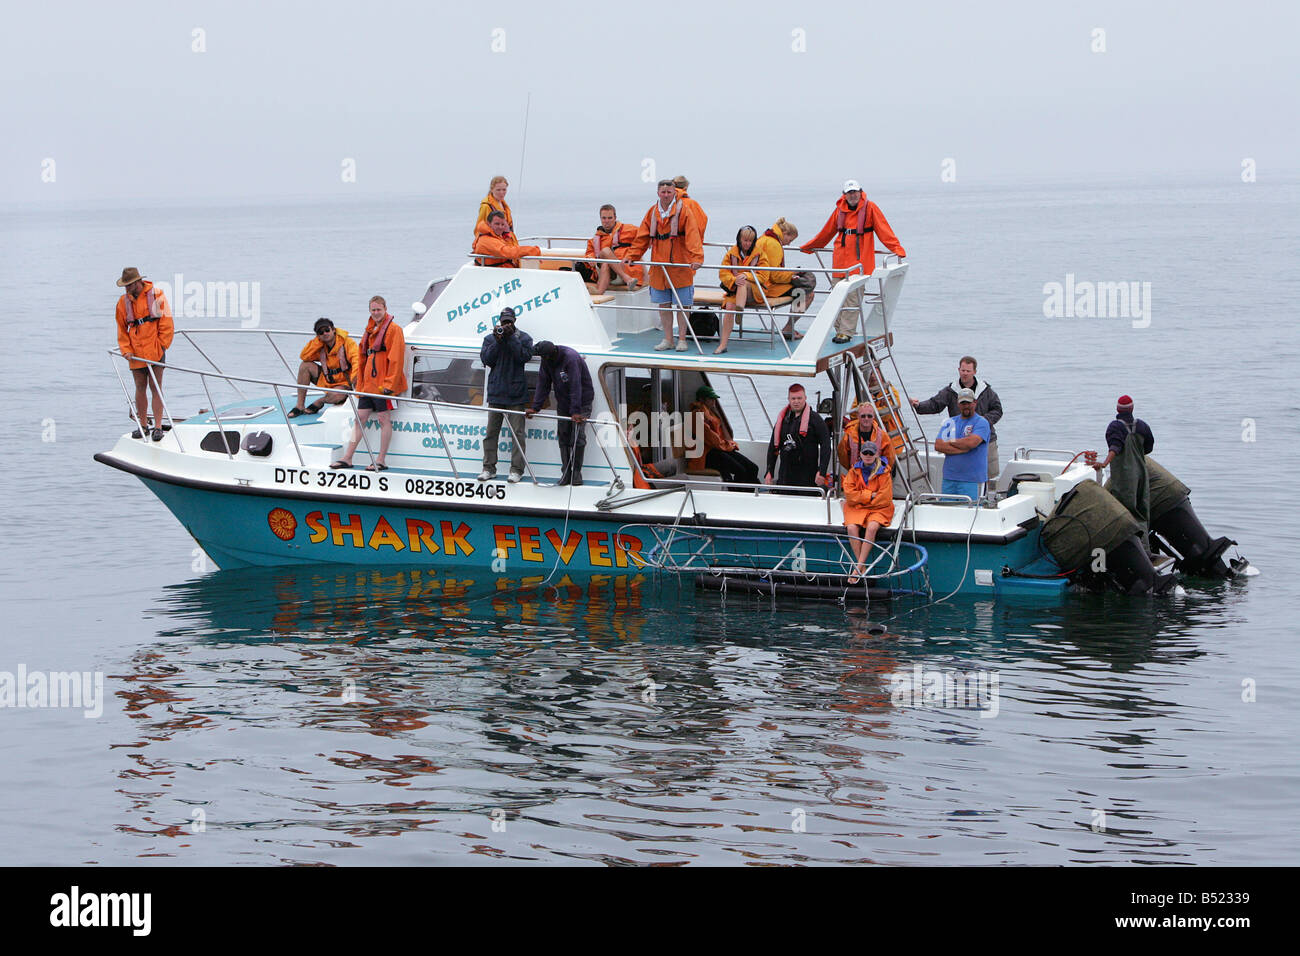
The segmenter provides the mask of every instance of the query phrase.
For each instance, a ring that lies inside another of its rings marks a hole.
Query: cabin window
[[[413,359],[411,397],[465,405],[482,405],[484,401],[485,368],[476,356],[472,358],[460,353],[445,353],[417,351]]]

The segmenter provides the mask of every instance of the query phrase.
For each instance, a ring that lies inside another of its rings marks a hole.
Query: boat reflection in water
[[[854,861],[904,862],[997,860],[1131,862],[1147,853],[1166,859],[1189,855],[1168,833],[1181,827],[1176,809],[1148,806],[1143,823],[1125,823],[1136,768],[1178,765],[1199,714],[1186,664],[1207,653],[1191,636],[1233,613],[1234,589],[1180,604],[1097,596],[1050,608],[991,601],[938,604],[877,623],[816,601],[800,607],[702,592],[645,574],[561,576],[549,581],[490,574],[330,567],[221,572],[165,589],[156,607],[161,641],[132,658],[116,692],[135,732],[118,744],[120,791],[130,802],[117,829],[139,840],[137,853],[192,862],[398,863],[450,861],[472,853],[513,860],[639,863]],[[974,698],[907,696],[917,674],[981,681]],[[1120,814],[1101,838],[1087,828],[1100,788]],[[1052,775],[1043,776],[1038,748],[1053,739]],[[981,815],[996,824],[991,832],[972,831]]]

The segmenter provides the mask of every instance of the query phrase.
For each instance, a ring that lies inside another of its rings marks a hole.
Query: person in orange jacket
[[[758,273],[751,271],[741,271],[740,267],[759,265],[759,253],[756,247],[757,233],[755,227],[746,225],[737,231],[735,244],[723,256],[719,273],[720,285],[725,294],[723,305],[724,311],[719,344],[714,354],[727,353],[729,339],[738,313],[744,309],[746,304],[761,300],[758,290],[762,281]]]
[[[490,213],[486,222],[480,222],[476,227],[476,237],[472,251],[482,255],[475,261],[475,265],[497,267],[519,268],[520,258],[524,256],[537,256],[542,253],[538,246],[519,246],[514,235],[508,228],[505,214],[495,210]]]
[[[838,458],[842,467],[847,470],[858,460],[859,455],[858,450],[864,439],[876,445],[881,459],[888,467],[892,467],[896,459],[891,438],[880,423],[876,406],[870,401],[862,401],[855,410],[855,419],[846,426],[837,449]]]
[[[404,371],[405,345],[403,330],[386,310],[386,301],[377,295],[371,298],[369,306],[370,318],[359,348],[360,367],[356,381],[356,391],[366,394],[359,397],[357,421],[352,438],[340,458],[329,466],[333,469],[347,469],[352,467],[352,456],[362,439],[363,429],[372,412],[379,416],[381,431],[379,454],[366,471],[387,471],[386,455],[392,436],[391,411],[396,403],[387,397],[371,397],[377,393],[381,396],[393,396],[405,392],[407,385]]]
[[[622,258],[625,264],[631,264],[641,259],[649,249],[653,262],[673,264],[668,266],[650,265],[650,299],[659,309],[664,339],[654,350],[661,351],[673,348],[673,312],[678,311],[680,328],[676,350],[686,352],[689,315],[694,296],[694,274],[703,263],[702,233],[695,214],[678,195],[672,180],[664,179],[657,183],[658,202],[647,211],[631,247]]]
[[[587,240],[586,259],[599,260],[598,264],[594,262],[584,263],[587,269],[579,270],[587,281],[594,281],[597,287],[596,292],[600,295],[607,290],[611,281],[611,271],[625,283],[628,291],[635,291],[638,284],[644,282],[645,267],[638,265],[625,265],[622,260],[623,251],[630,248],[636,235],[636,227],[618,222],[616,208],[611,204],[601,205],[599,212],[600,224],[592,238]]]
[[[165,295],[149,281],[142,278],[137,268],[127,267],[115,284],[126,291],[117,301],[115,313],[119,350],[128,359],[136,390],[135,398],[137,427],[132,434],[133,438],[142,439],[148,426],[148,393],[152,393],[153,415],[152,441],[160,441],[164,436],[163,424],[164,410],[160,391],[164,368],[159,365],[149,366],[144,360],[162,363],[174,337],[173,316]]]
[[[360,365],[357,344],[345,330],[336,328],[330,319],[322,317],[314,325],[314,338],[305,345],[300,354],[301,363],[297,379],[299,386],[295,406],[288,412],[287,417],[294,418],[304,414],[318,414],[326,404],[341,404],[347,400],[346,391],[327,391],[321,398],[304,408],[308,385],[314,384],[320,388],[350,390],[355,384]]]
[[[871,442],[863,442],[859,447],[858,461],[842,478],[844,520],[856,562],[855,569],[848,579],[849,584],[856,584],[866,571],[867,559],[879,528],[890,523],[894,513],[892,480],[888,463],[880,458],[878,446]]]
[[[875,269],[874,235],[878,235],[885,246],[901,258],[907,257],[904,249],[878,206],[866,198],[857,180],[849,180],[844,183],[843,193],[821,231],[799,249],[806,253],[822,248],[834,237],[832,264],[834,283],[848,276],[870,275]],[[836,322],[834,342],[840,344],[850,341],[858,320],[861,292],[860,288],[847,296]]]
[[[477,228],[479,224],[486,222],[491,212],[496,211],[502,212],[506,219],[507,231],[514,235],[515,229],[511,208],[505,201],[505,197],[508,187],[506,177],[498,175],[491,178],[488,193],[480,204],[475,226],[475,235],[478,235]]]
[[[718,394],[710,385],[703,385],[696,391],[696,401],[690,406],[689,413],[698,416],[697,420],[703,435],[702,447],[687,449],[686,464],[688,472],[710,468],[719,472],[725,484],[744,483],[755,485],[759,484],[758,466],[740,452],[726,415],[720,404]]]
[[[759,265],[769,269],[779,269],[784,266],[784,247],[793,244],[799,233],[797,227],[782,217],[759,237],[756,247],[759,253]],[[791,294],[793,290],[794,271],[765,271],[758,274],[762,285],[762,296],[754,295],[754,301],[760,306],[777,298]],[[804,337],[793,328],[798,314],[792,308],[782,333],[787,339],[796,340]],[[812,301],[814,294],[811,290],[805,290],[801,310],[805,310]]]
[[[708,218],[700,204],[688,195],[689,181],[684,175],[677,175],[673,180],[677,195],[693,213],[699,226],[701,240],[704,240],[707,228]]]

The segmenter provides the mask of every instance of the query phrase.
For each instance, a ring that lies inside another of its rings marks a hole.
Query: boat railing
[[[133,360],[145,364],[161,401],[164,415],[183,454],[185,448],[168,400],[154,369],[163,369],[171,375],[186,374],[197,376],[209,401],[214,421],[219,432],[226,433],[217,404],[208,385],[208,379],[215,378],[228,383],[239,394],[242,401],[249,401],[237,384],[270,386],[289,432],[300,468],[306,467],[296,432],[298,425],[289,417],[282,390],[296,391],[299,387],[331,395],[345,395],[356,419],[360,419],[356,398],[365,397],[423,406],[429,410],[435,429],[440,436],[445,434],[438,416],[438,410],[487,414],[495,411],[503,414],[503,423],[518,448],[518,437],[511,417],[526,415],[518,410],[376,393],[314,385],[301,385],[295,381],[290,383],[249,376],[233,375],[222,371],[205,355],[214,371],[137,358]],[[620,470],[610,457],[609,450],[625,442],[619,422],[597,418],[587,418],[580,424],[597,429],[594,444],[599,448],[613,477],[614,486],[621,487]],[[136,419],[136,408],[118,366],[114,364],[131,419]],[[224,333],[262,331],[272,334],[295,334],[301,336],[302,332],[288,333],[282,330],[207,329],[188,332],[219,332]],[[447,442],[443,440],[442,447],[453,476],[462,477]],[[572,417],[537,411],[529,416],[555,422],[572,421]],[[541,484],[529,459],[525,445],[522,451],[528,474],[534,484]],[[377,459],[363,427],[361,439],[372,462]],[[233,460],[234,455],[224,438],[222,443],[228,458]],[[108,355],[126,360],[119,349],[110,349]],[[612,429],[616,436],[612,441],[604,439],[604,433]],[[143,431],[145,423],[137,423]]]
[[[706,573],[717,576],[741,575],[792,579],[850,575],[858,561],[852,547],[854,539],[848,532],[795,530],[777,527],[736,529],[723,526],[631,523],[620,527],[614,541],[626,541],[634,533],[651,537],[655,543],[639,553],[647,565],[657,570]],[[863,580],[875,583],[898,579],[924,568],[929,558],[925,548],[914,542],[903,542],[900,537],[893,543],[871,542]]]
[[[521,245],[546,243],[545,248],[552,249],[555,242],[572,242],[585,243],[593,238],[594,234],[583,236],[558,236],[546,235],[518,237],[516,241]],[[875,249],[875,256],[877,260],[900,260],[899,256],[887,249]],[[728,250],[736,243],[702,241],[702,246],[706,248],[714,248]],[[786,252],[796,252],[804,254],[802,249],[798,246],[783,246],[782,250]],[[820,253],[825,251],[825,247],[808,252],[820,260]]]
[[[813,253],[818,263],[817,267],[787,264],[779,266],[737,265],[704,262],[693,270],[717,273],[724,271],[751,273],[790,272],[802,271],[826,277],[831,289],[842,281],[850,281],[861,276],[861,264],[839,269],[825,266],[818,251]],[[773,305],[760,283],[754,283],[758,300],[745,306],[760,305],[752,312],[765,318],[764,327],[768,334],[770,344],[781,343],[788,358],[794,354],[784,336],[777,334],[777,310],[782,304]],[[620,260],[562,254],[556,255],[519,256],[519,262],[589,263],[597,266]],[[883,300],[883,276],[873,271],[868,278],[877,278],[877,289],[871,292],[864,289],[858,305],[862,335],[866,338],[865,319],[868,305]],[[668,269],[693,268],[690,264],[642,259],[632,264],[660,270],[668,278]],[[795,296],[789,305],[802,304],[800,311],[788,313],[790,323],[807,308],[806,304],[818,289],[808,290],[794,289]],[[624,303],[605,303],[609,307],[619,311],[659,313],[668,305],[641,306]],[[668,280],[667,284],[673,293],[672,309],[687,315],[694,306],[685,306],[672,283]],[[685,320],[685,325],[698,353],[706,354],[691,323]],[[550,251],[552,241],[587,241],[568,237],[526,237],[534,242],[547,241]],[[472,262],[493,256],[471,251],[468,255]],[[890,253],[877,253],[877,259],[898,258]],[[742,310],[730,309],[723,312],[740,316]],[[799,252],[798,247],[783,247],[784,251]],[[706,243],[707,247],[721,247],[716,243]]]
[[[502,424],[517,445],[518,438],[512,418],[526,414],[515,409],[364,392],[230,374],[221,370],[214,360],[194,344],[191,334],[234,334],[291,335],[301,337],[302,331],[266,329],[191,329],[182,334],[213,367],[212,371],[137,358],[146,365],[161,399],[164,414],[181,451],[185,451],[182,435],[176,430],[171,405],[154,370],[163,368],[169,375],[186,374],[198,377],[208,401],[218,431],[224,435],[227,431],[207,380],[213,378],[228,383],[244,401],[250,401],[238,384],[270,387],[283,417],[300,467],[306,467],[297,436],[298,423],[290,419],[282,390],[295,391],[300,388],[332,395],[346,395],[355,418],[358,412],[356,398],[369,397],[428,407],[437,434],[444,435],[437,410],[486,415],[493,411],[503,413]],[[615,420],[588,417],[581,426],[593,428],[594,444],[599,448],[612,477],[610,494],[597,505],[604,511],[676,492],[686,492],[688,498],[693,489],[716,491],[723,487],[736,493],[750,489],[755,496],[765,493],[788,493],[824,499],[829,523],[833,487],[829,481],[825,487],[729,482],[724,486],[716,480],[671,477],[661,478],[647,475],[632,452],[622,423]],[[646,495],[615,497],[625,489],[619,472],[631,468],[651,489]],[[136,409],[117,363],[113,363],[131,418],[135,419]],[[525,447],[522,451],[527,473],[533,484],[541,484]],[[445,440],[442,447],[453,477],[462,477]],[[553,421],[573,421],[570,417],[538,411],[532,417]],[[372,462],[377,458],[364,428],[361,440]],[[624,464],[616,465],[609,452],[622,451]],[[234,453],[223,439],[222,445],[228,458],[233,460]],[[110,349],[109,356],[125,359],[119,349]],[[274,350],[291,372],[280,348]]]
[[[1032,458],[1051,458],[1071,460],[1078,457],[1079,452],[1067,450],[1034,448],[1020,446],[1015,449],[1011,460],[1024,460]]]

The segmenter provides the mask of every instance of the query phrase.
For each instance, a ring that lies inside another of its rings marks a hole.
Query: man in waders
[[[1144,539],[1149,529],[1150,509],[1149,481],[1146,457],[1153,450],[1154,440],[1152,431],[1144,421],[1133,417],[1133,398],[1124,394],[1117,402],[1116,417],[1107,427],[1105,435],[1109,453],[1104,461],[1098,462],[1096,451],[1088,451],[1084,459],[1100,473],[1107,466],[1111,467],[1109,490],[1132,514],[1141,525]]]

